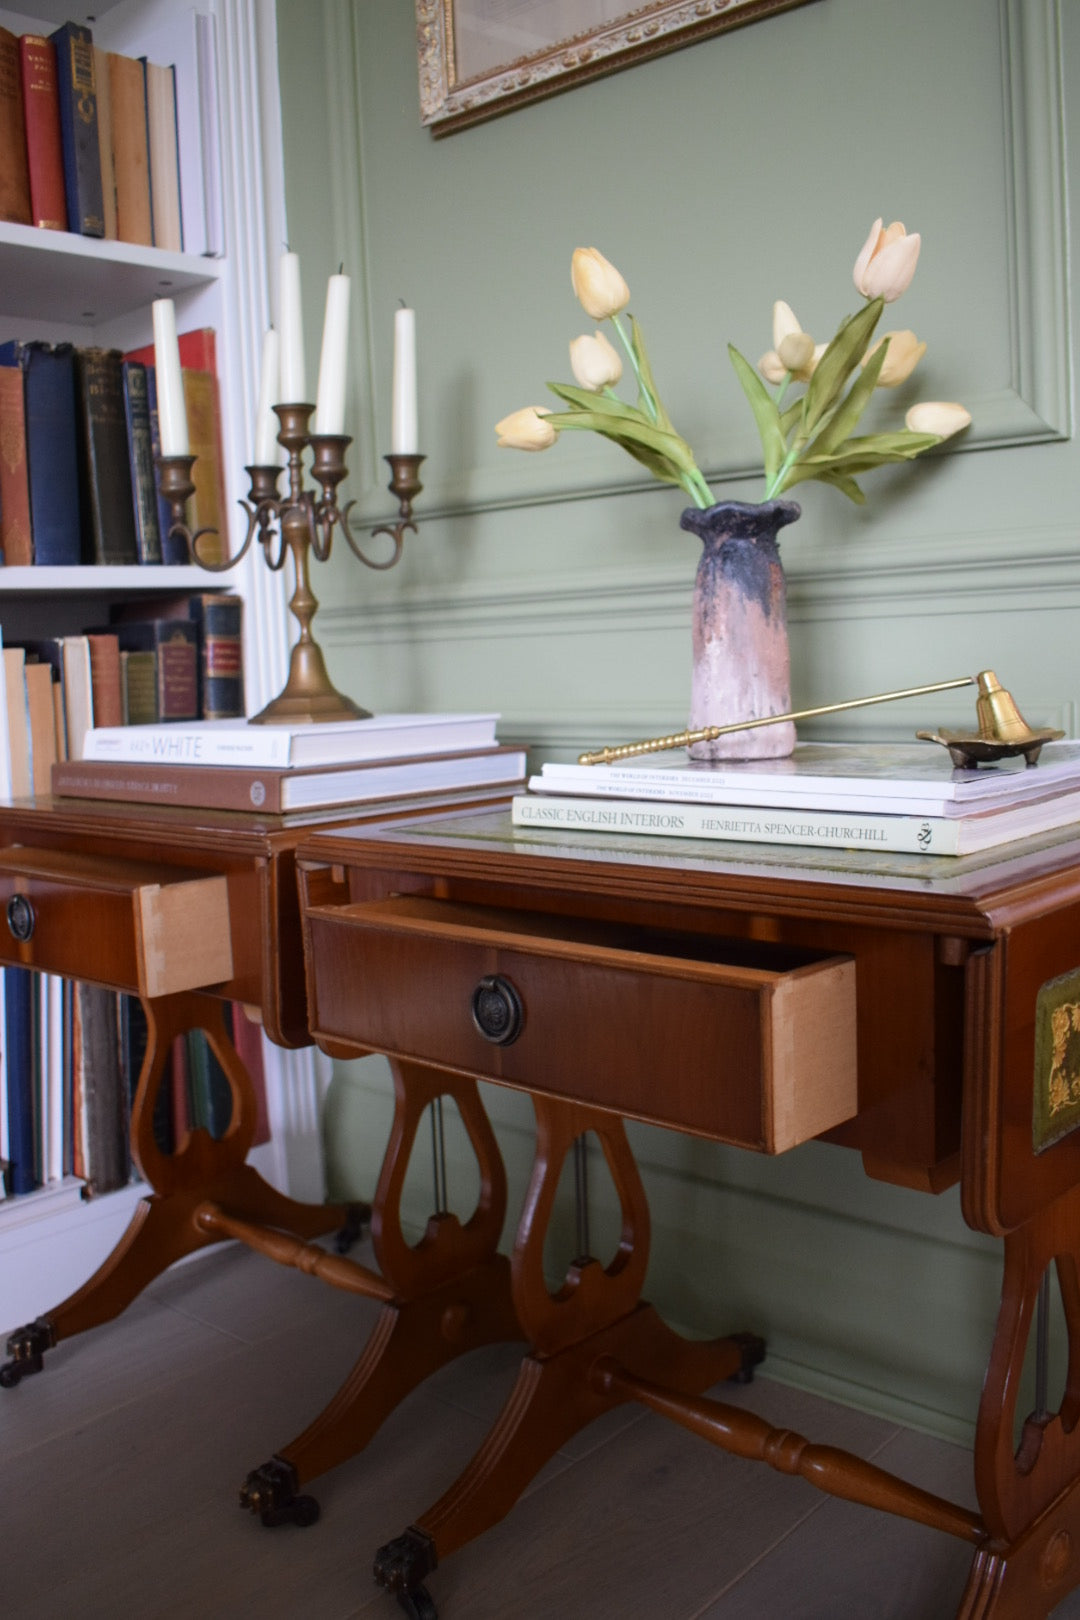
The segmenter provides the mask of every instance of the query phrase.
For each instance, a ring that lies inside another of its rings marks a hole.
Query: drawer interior
[[[0,960],[153,997],[225,983],[234,976],[227,878],[169,864],[22,846],[0,849]]]

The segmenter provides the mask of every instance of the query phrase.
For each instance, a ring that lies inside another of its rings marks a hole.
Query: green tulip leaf
[[[861,505],[866,504],[866,496],[854,478],[846,474],[838,472],[826,472],[818,475],[817,481],[823,482],[836,488],[848,497],[854,504]]]
[[[778,409],[757,372],[733,345],[729,343],[728,350],[734,369],[753,412],[763,447],[766,481],[771,482],[785,457],[787,448]]]
[[[874,465],[911,460],[931,449],[941,442],[939,436],[902,430],[894,433],[886,433],[850,438],[826,455],[819,455],[814,447],[798,459],[800,463],[813,467],[817,465],[843,466],[872,457]]]
[[[843,323],[821,357],[811,377],[803,403],[803,432],[808,439],[822,418],[838,398],[848,378],[865,353],[884,307],[883,299],[877,298]]]
[[[845,399],[814,439],[812,448],[814,454],[828,454],[843,444],[856,426],[873,393],[887,354],[889,340],[886,339],[864,367],[860,375],[852,385]]]
[[[638,408],[616,397],[570,385],[548,382],[547,387],[558,397],[578,410],[594,414],[598,413],[639,420],[651,426],[651,418],[646,417]]]
[[[696,470],[693,455],[687,443],[675,433],[662,430],[640,419],[638,415],[624,418],[582,411],[567,413],[553,413],[544,419],[558,430],[588,430],[600,433],[627,449],[631,445],[640,446],[661,457],[683,473]]]
[[[782,412],[779,418],[781,431],[786,443],[793,429],[802,417],[803,402],[800,398]]]

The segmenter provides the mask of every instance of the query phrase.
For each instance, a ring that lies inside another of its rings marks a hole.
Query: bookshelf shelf
[[[207,572],[193,566],[135,566],[81,565],[69,567],[13,567],[0,569],[0,598],[9,593],[21,596],[43,596],[52,599],[103,594],[107,596],[141,596],[153,592],[178,592],[209,589]],[[231,570],[215,576],[226,583],[232,578]]]
[[[153,299],[209,287],[223,279],[227,267],[222,260],[198,257],[8,223],[0,223],[0,280],[3,322],[45,320],[91,330],[148,305]]]

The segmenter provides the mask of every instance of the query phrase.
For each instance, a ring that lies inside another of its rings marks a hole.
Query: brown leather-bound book
[[[0,27],[0,220],[23,224],[32,224],[24,110],[17,35]]]
[[[2,656],[5,669],[6,723],[10,763],[11,797],[16,798],[28,797],[31,793],[30,746],[26,688],[24,671],[25,653],[22,647],[3,647]]]
[[[0,366],[0,545],[5,566],[27,566],[33,562],[26,439],[23,373],[20,366]]]
[[[52,670],[49,664],[26,659],[24,669],[27,697],[27,707],[30,742],[31,788],[35,796],[48,795],[51,791],[52,766],[57,762],[57,741],[56,737]]]
[[[491,797],[522,783],[525,770],[525,752],[507,744],[488,749],[306,770],[207,765],[177,764],[162,760],[150,764],[87,760],[58,765],[53,774],[53,792],[60,796],[188,806],[206,809],[262,811],[268,814],[392,800],[397,804],[471,793]]]
[[[153,245],[153,233],[144,67],[140,60],[115,53],[108,53],[110,110],[118,240],[148,246]]]
[[[93,719],[94,726],[124,725],[124,711],[121,678],[119,638],[114,632],[88,632],[87,639],[89,644]]]
[[[79,1135],[81,1140],[83,1171],[92,1193],[99,1194],[122,1187],[130,1178],[131,1169],[128,1142],[129,1103],[121,1083],[118,998],[115,991],[79,982],[75,991],[78,1026],[77,1046],[78,1064],[74,1086],[80,1104]]]
[[[190,620],[162,618],[117,622],[116,626],[121,652],[152,652],[155,660],[157,708],[160,721],[176,721],[198,719],[198,640],[196,627]]]
[[[84,486],[87,492],[95,563],[103,564],[136,564],[138,560],[120,351],[101,348],[85,348],[76,352],[76,375],[83,449]]]
[[[67,229],[67,211],[55,44],[50,40],[40,35],[22,35],[19,43],[28,161],[32,221],[36,227],[63,231]]]

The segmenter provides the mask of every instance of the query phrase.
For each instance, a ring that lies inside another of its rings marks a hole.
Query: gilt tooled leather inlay
[[[1075,970],[1041,985],[1036,1001],[1034,1098],[1033,1105],[1033,1149],[1038,1154],[1080,1126],[1080,970]]]

